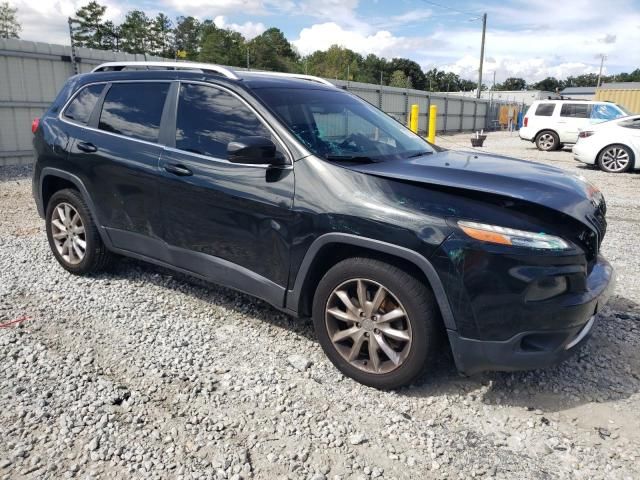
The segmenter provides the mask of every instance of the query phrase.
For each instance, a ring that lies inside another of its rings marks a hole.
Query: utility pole
[[[246,60],[247,70],[250,70],[250,57],[249,48],[247,48],[246,55]]]
[[[481,49],[479,69],[478,87],[477,90],[476,98],[481,98],[482,82],[482,76],[484,56],[485,44],[486,29],[487,17],[487,13],[484,13],[482,17],[483,26],[482,27],[482,32]]]
[[[493,76],[493,83],[492,90],[495,90],[496,80],[496,72],[494,69]]]
[[[606,55],[602,54],[601,55],[601,62],[598,76],[597,87],[600,87],[601,83],[602,72],[603,68],[604,61],[607,57]]]
[[[71,59],[73,70],[76,75],[79,73],[76,58],[76,53],[73,35],[73,19],[70,17],[68,17],[68,21],[70,37],[71,53]]]

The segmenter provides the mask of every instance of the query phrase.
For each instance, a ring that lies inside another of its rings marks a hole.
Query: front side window
[[[552,116],[555,108],[555,104],[553,103],[542,103],[537,106],[535,113],[535,116]]]
[[[255,93],[262,101],[306,148],[318,156],[329,160],[378,161],[401,159],[432,153],[434,149],[429,143],[403,126],[392,118],[366,102],[341,90],[316,89],[312,88],[297,89],[267,88],[256,89]]]
[[[65,118],[86,125],[89,121],[91,115],[104,88],[105,84],[96,84],[85,87],[78,93],[65,110],[63,114]]]
[[[105,97],[99,123],[99,129],[137,139],[153,142],[158,141],[161,118],[166,96],[170,86],[170,83],[152,82],[139,82],[135,83],[113,83]]]
[[[222,159],[227,159],[227,147],[230,142],[249,136],[258,136],[273,139],[270,131],[250,109],[236,97],[220,89],[210,86],[186,83],[181,85],[176,120],[176,148],[195,153]]]
[[[584,103],[566,103],[562,105],[560,115],[561,117],[578,118],[589,118],[591,113],[591,105]]]
[[[613,120],[627,115],[617,107],[613,105],[609,104],[594,104],[592,110],[591,115],[591,119],[600,121],[604,121]]]

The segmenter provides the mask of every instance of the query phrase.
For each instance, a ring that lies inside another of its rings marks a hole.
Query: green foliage
[[[123,23],[120,27],[120,49],[129,53],[143,53],[150,52],[152,44],[150,26],[151,28],[151,21],[142,10],[134,10],[128,12]]]
[[[514,91],[525,90],[527,86],[525,79],[514,77],[509,77],[501,84],[496,84],[495,90],[506,91]]]
[[[201,48],[198,57],[199,61],[234,66],[242,66],[246,61],[246,48],[244,39],[240,33],[226,29],[222,29],[215,26],[214,22],[205,22],[202,27],[202,33]]]
[[[151,21],[150,30],[150,49],[152,54],[163,57],[173,57],[175,53],[174,48],[174,38],[172,21],[164,13],[160,13]]]
[[[389,83],[389,86],[393,87],[406,88],[411,88],[411,79],[401,70],[395,70],[391,75]]]
[[[75,45],[80,47],[95,48],[100,49],[104,48],[104,37],[109,35],[105,28],[105,23],[103,19],[106,10],[106,6],[101,5],[95,1],[92,1],[88,4],[80,8],[73,19],[73,40]]]
[[[541,90],[554,92],[557,90],[559,91],[563,89],[565,85],[563,81],[559,81],[554,77],[548,77],[530,86],[533,90]]]
[[[247,43],[250,65],[261,69],[275,71],[295,71],[299,69],[299,63],[300,57],[293,47],[280,30],[276,28],[270,28]]]
[[[176,26],[174,30],[175,48],[178,51],[186,52],[186,59],[195,60],[198,55],[200,44],[202,27],[199,21],[195,17],[191,16],[186,17],[180,16],[177,20]]]
[[[0,38],[19,38],[19,34],[22,28],[17,19],[17,8],[12,8],[7,1],[0,4]]]

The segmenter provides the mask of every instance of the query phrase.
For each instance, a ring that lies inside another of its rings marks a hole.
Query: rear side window
[[[260,136],[272,139],[271,133],[252,111],[238,99],[225,91],[212,87],[196,84],[181,84],[177,113],[176,126],[176,148],[195,153],[223,159],[227,158],[227,144],[244,136]]]
[[[553,113],[555,108],[555,104],[551,103],[542,103],[537,106],[535,113],[536,116],[552,116]]]
[[[105,84],[98,84],[84,87],[74,98],[64,111],[63,115],[66,118],[85,125],[89,122],[90,117],[104,88]]]
[[[591,105],[583,103],[581,104],[574,104],[566,103],[562,105],[560,115],[561,117],[580,118],[590,118],[591,110]]]
[[[113,83],[105,97],[99,123],[99,129],[150,142],[157,142],[159,134],[160,123],[165,100],[170,84],[157,82],[142,82],[138,83]]]

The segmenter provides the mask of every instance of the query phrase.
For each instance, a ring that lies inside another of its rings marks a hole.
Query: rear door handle
[[[88,142],[80,142],[77,144],[77,148],[83,152],[92,153],[97,151],[97,147],[93,144]]]
[[[164,169],[168,172],[178,176],[190,176],[193,174],[191,170],[183,165],[179,164],[168,164],[164,166]]]

